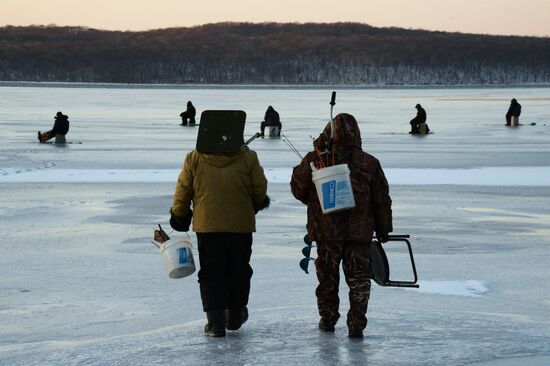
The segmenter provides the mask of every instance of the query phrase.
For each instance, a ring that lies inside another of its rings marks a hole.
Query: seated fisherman
[[[61,135],[65,136],[69,130],[69,123],[68,116],[59,111],[57,112],[52,130],[42,133],[38,130],[38,138],[40,143],[44,143],[49,140],[53,138],[57,135]]]
[[[196,110],[191,101],[187,101],[187,107],[186,111],[181,113],[180,116],[182,118],[182,122],[181,125],[186,126],[189,122],[190,127],[195,125],[195,120]]]
[[[264,138],[264,131],[266,126],[277,126],[278,128],[278,132],[277,136],[280,137],[280,134],[282,129],[282,125],[280,121],[280,117],[278,112],[271,106],[269,106],[266,111],[264,116],[264,120],[261,124],[261,137]]]
[[[519,125],[519,117],[521,113],[521,106],[514,97],[511,101],[510,105],[505,117],[506,117],[506,126],[515,126]],[[512,117],[514,117],[514,121],[512,121]]]
[[[419,129],[420,128],[420,124],[425,123],[427,118],[426,112],[419,103],[415,107],[417,110],[417,115],[410,121],[411,129],[410,133],[413,134],[419,134],[421,133]]]

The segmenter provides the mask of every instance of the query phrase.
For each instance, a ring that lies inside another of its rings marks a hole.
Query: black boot
[[[363,338],[363,329],[359,328],[348,328],[348,337],[351,338]]]
[[[241,308],[226,309],[226,320],[227,318],[226,327],[229,330],[237,330],[247,321],[248,317],[248,311],[246,307]]]
[[[215,309],[206,312],[208,322],[205,326],[204,330],[206,335],[213,337],[223,337],[226,335],[225,326],[226,322],[226,318],[224,309]]]
[[[319,329],[325,332],[334,332],[335,330],[335,325],[327,322],[322,319],[319,322]]]
[[[363,330],[359,329],[356,329],[350,328],[348,332],[348,337],[351,338],[363,338]]]

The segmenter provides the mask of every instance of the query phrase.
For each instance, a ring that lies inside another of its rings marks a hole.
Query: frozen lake
[[[180,167],[183,153],[194,147],[197,129],[178,127],[179,116],[188,100],[192,100],[199,114],[205,109],[241,109],[247,112],[246,138],[257,132],[267,106],[272,105],[280,112],[284,133],[303,154],[311,148],[311,136],[317,137],[329,117],[330,90],[190,89],[20,88],[0,87],[0,120],[3,126],[2,149],[8,153],[0,157],[0,167],[36,168],[55,163],[60,168],[167,169]],[[550,108],[550,88],[530,88],[526,89],[433,89],[399,90],[338,90],[334,113],[346,112],[356,116],[362,130],[364,147],[380,158],[385,168],[459,168],[513,166],[549,166]],[[60,149],[36,145],[36,131],[51,128],[54,114],[59,110],[70,116],[71,129],[67,139],[83,144]],[[297,163],[297,158],[282,142],[265,140],[262,144],[255,142],[250,146],[259,152],[265,167],[289,167]],[[409,135],[409,122],[414,116],[416,103],[422,104],[428,112],[428,124],[434,133],[427,138]],[[505,114],[512,96],[523,105],[521,123],[537,125],[515,129],[503,128]]]
[[[329,118],[330,90],[268,89],[185,89],[0,87],[0,228],[4,238],[0,260],[0,365],[241,365],[302,364],[447,365],[547,365],[550,359],[550,88],[337,90],[335,113],[346,112],[355,115],[362,130],[364,148],[380,159],[388,177],[393,202],[395,233],[411,235],[421,287],[417,290],[384,288],[374,285],[368,312],[369,323],[363,341],[350,341],[342,318],[333,335],[320,334],[314,293],[316,277],[302,273],[299,267],[306,217],[305,207],[291,197],[288,181],[292,167],[300,160],[281,140],[256,140],[249,145],[257,152],[268,177],[272,207],[258,215],[258,231],[254,236],[250,319],[242,329],[221,340],[203,336],[204,319],[195,275],[183,280],[168,279],[157,251],[149,242],[155,224],[166,225],[176,178],[186,153],[194,148],[197,128],[179,127],[179,114],[190,99],[199,112],[208,109],[241,109],[247,112],[246,138],[256,133],[268,104],[280,112],[284,133],[303,155]],[[65,147],[37,144],[35,131],[49,129],[58,109],[69,115],[71,127]],[[416,102],[424,105],[433,134],[421,137],[407,134]],[[505,128],[503,118],[512,97],[522,104],[521,128]],[[396,277],[409,277],[403,248],[387,248]],[[347,286],[341,283],[341,314],[347,311]]]

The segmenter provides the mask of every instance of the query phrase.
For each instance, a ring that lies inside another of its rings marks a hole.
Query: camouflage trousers
[[[369,242],[341,240],[339,241],[317,241],[317,249],[316,270],[319,283],[316,292],[319,313],[324,323],[328,325],[335,325],[340,316],[339,311],[339,300],[338,291],[340,279],[339,266],[342,261],[343,270],[349,289],[349,296],[350,308],[347,314],[347,328],[362,330],[366,327],[367,323],[366,315],[371,285],[371,261],[368,250]]]

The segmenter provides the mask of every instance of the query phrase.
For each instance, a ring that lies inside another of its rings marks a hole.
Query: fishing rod
[[[280,134],[283,136],[283,140],[292,151],[302,160],[303,158],[302,156],[297,149],[290,141],[287,136],[282,133]],[[257,132],[242,145],[244,148],[244,146],[248,146],[253,140],[261,136],[261,133]]]
[[[335,104],[336,93],[337,92],[333,91],[331,96],[331,100],[329,104],[331,105],[330,111],[330,115],[331,131],[329,143],[329,150],[331,146],[334,138],[334,131],[333,112],[333,108],[336,103]]]
[[[331,129],[330,138],[327,146],[327,150],[319,153],[322,155],[325,154],[329,154],[332,147],[333,142],[334,138],[334,132],[333,109],[335,104],[336,94],[334,90],[331,95],[330,106],[331,104],[330,113],[330,117]],[[303,157],[297,149],[288,138],[285,134],[281,132],[281,136],[283,137],[283,142],[303,161]],[[244,144],[246,145],[252,140],[257,137],[254,137],[248,141]],[[327,166],[328,164],[328,157],[327,159]]]
[[[249,144],[255,139],[261,136],[262,135],[258,132],[256,133],[249,139],[243,144],[243,147],[248,145]]]
[[[336,94],[335,90],[334,92],[333,90],[331,97],[330,103],[329,103],[331,106],[330,110],[330,114],[331,132],[329,141],[327,147],[327,151],[322,152],[321,154],[328,154],[331,150],[334,138],[334,132],[333,109],[335,104]],[[283,140],[292,151],[301,159],[303,159],[302,155],[299,152],[286,136],[282,133],[280,134],[283,136]]]
[[[283,140],[288,147],[302,160],[304,159],[297,149],[290,141],[286,135],[281,132],[282,137],[283,135]]]
[[[330,121],[331,129],[330,136],[325,153],[327,154],[327,166],[329,166],[329,157],[331,153],[334,139],[334,125],[333,110],[335,103],[336,96],[336,92],[334,91],[333,91],[331,96],[331,100],[329,104],[331,105],[330,110]],[[333,166],[334,164],[334,154],[332,154]]]

